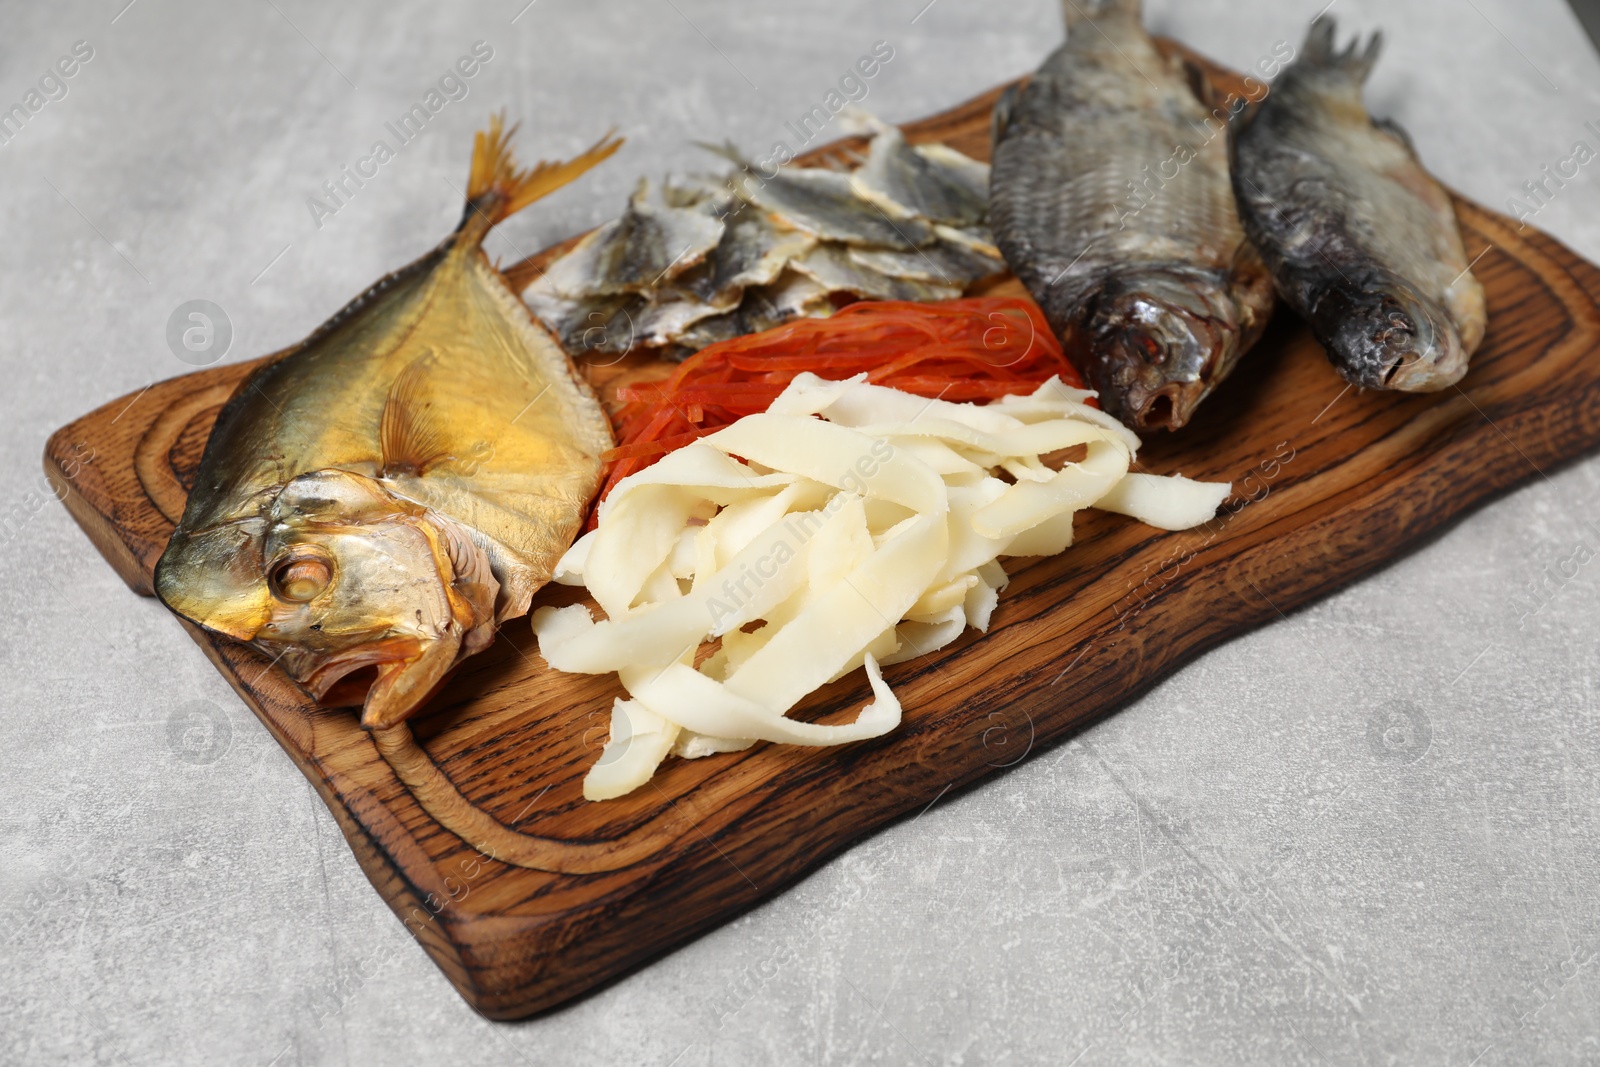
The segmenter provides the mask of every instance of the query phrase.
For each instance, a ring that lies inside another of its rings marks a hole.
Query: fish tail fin
[[[1069,35],[1077,26],[1086,26],[1099,19],[1124,18],[1138,24],[1142,20],[1141,0],[1062,0],[1063,17]]]
[[[1382,48],[1382,30],[1374,32],[1363,45],[1359,33],[1343,51],[1337,47],[1337,25],[1332,17],[1324,15],[1314,20],[1306,36],[1300,60],[1308,68],[1342,75],[1358,86],[1364,83],[1375,65]]]
[[[471,231],[478,241],[493,226],[540,198],[566,185],[615,153],[624,141],[609,131],[586,151],[569,160],[555,162],[541,161],[532,167],[518,168],[509,143],[518,127],[505,128],[503,113],[492,116],[487,130],[476,133],[467,193],[467,202],[461,229]]]

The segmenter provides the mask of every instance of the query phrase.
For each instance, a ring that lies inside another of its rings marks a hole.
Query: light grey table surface
[[[1101,725],[862,843],[755,910],[571,1006],[525,1024],[487,1024],[466,1006],[372,890],[314,791],[158,603],[129,594],[56,502],[39,503],[39,454],[48,432],[91,408],[186,369],[167,348],[166,319],[184,300],[214,300],[234,324],[230,361],[292,343],[376,277],[422,253],[454,225],[471,132],[496,107],[524,120],[524,153],[570,154],[615,122],[629,142],[617,159],[506,225],[491,249],[510,259],[614,215],[636,178],[705,165],[691,141],[727,138],[763,150],[880,39],[894,47],[865,104],[893,121],[931,114],[1034,67],[1060,37],[1050,0],[716,5],[695,0],[360,4],[104,0],[7,8],[0,40],[0,107],[19,101],[81,39],[94,54],[0,151],[0,397],[0,599],[6,623],[0,658],[0,1064],[621,1064],[886,1063],[1459,1064],[1600,1063],[1600,753],[1599,568],[1584,565],[1536,612],[1527,587],[1600,544],[1600,460],[1547,471],[1356,586],[1204,656]],[[1368,99],[1409,126],[1425,160],[1457,190],[1495,207],[1583,141],[1600,148],[1600,66],[1568,9],[1550,0],[1339,0],[1346,26],[1384,26],[1389,42]],[[1323,0],[1176,3],[1151,3],[1151,25],[1243,66],[1300,36]],[[319,226],[306,202],[480,40],[494,57],[412,144]],[[1586,168],[1534,220],[1589,258],[1600,258],[1595,167]],[[196,706],[222,717],[213,749],[172,732]]]

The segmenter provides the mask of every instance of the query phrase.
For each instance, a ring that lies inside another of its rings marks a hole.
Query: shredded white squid
[[[596,674],[615,672],[628,697],[614,702],[609,741],[583,783],[589,800],[616,798],[646,783],[669,753],[689,758],[746,748],[758,740],[824,747],[877,737],[898,725],[902,710],[880,669],[954,641],[968,625],[985,632],[1007,579],[999,557],[1056,554],[1071,545],[1074,513],[1092,506],[1175,531],[1212,518],[1231,486],[1128,472],[1140,441],[1117,421],[1083,402],[1092,395],[1051,379],[1032,393],[980,405],[927,399],[854,380],[835,383],[802,373],[768,409],[690,444],[618,483],[599,509],[597,529],[576,542],[559,563],[555,581],[586,587],[607,617],[599,621],[582,605],[537,610],[531,618],[542,656],[557,670]],[[863,666],[874,696],[850,724],[801,723],[787,714],[812,691]],[[1082,459],[1052,468],[1041,457],[1081,446]],[[701,646],[716,638],[721,646],[696,665]]]

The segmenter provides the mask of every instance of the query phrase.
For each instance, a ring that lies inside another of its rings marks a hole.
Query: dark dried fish
[[[1229,177],[1226,139],[1206,126],[1213,117],[1194,94],[1178,67],[1162,58],[1141,24],[1138,0],[1064,0],[1067,37],[1022,91],[1010,93],[996,110],[991,220],[999,246],[1016,275],[1024,282],[1109,411],[1134,429],[1179,428],[1260,335],[1272,305],[1271,283],[1239,224]]]
[[[1382,46],[1380,34],[1337,51],[1333,19],[1314,22],[1298,60],[1285,71],[1257,113],[1235,139],[1234,179],[1244,225],[1261,252],[1283,298],[1308,320],[1341,375],[1358,386],[1429,392],[1447,387],[1461,378],[1487,327],[1483,288],[1472,275],[1449,196],[1420,163],[1405,133],[1394,122],[1372,120],[1361,102],[1362,88]]]

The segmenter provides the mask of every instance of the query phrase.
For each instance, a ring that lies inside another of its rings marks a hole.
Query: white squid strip
[[[626,668],[618,677],[634,699],[662,716],[677,717],[685,727],[707,736],[818,746],[841,744],[881,736],[899,724],[902,708],[883,679],[876,660],[868,656],[865,664],[875,699],[863,707],[854,722],[841,725],[812,724],[773,714],[762,702],[730,691],[727,687],[680,663],[662,669]]]
[[[625,794],[650,777],[677,741],[681,728],[636,701],[618,698],[614,702],[610,736],[599,758],[586,775],[584,789],[587,798],[593,800],[611,799]]]
[[[1091,505],[1167,529],[1183,529],[1208,520],[1231,489],[1227,484],[1128,473],[1139,439],[1086,401],[1092,395],[1050,379],[1028,396],[1007,397],[986,405],[932,401],[854,379],[837,383],[803,373],[768,408],[686,446],[618,484],[599,510],[598,530],[578,540],[555,568],[557,581],[586,585],[608,617],[597,622],[586,607],[540,608],[532,617],[541,652],[557,670],[616,674],[628,697],[615,702],[610,739],[585,781],[585,796],[596,800],[619,796],[648,781],[668,754],[691,758],[738,750],[759,741],[820,746],[879,737],[900,723],[901,707],[882,677],[880,666],[915,659],[951,643],[969,626],[987,632],[1007,580],[999,557],[1054,554],[1071,546],[1075,514]],[[875,695],[850,724],[814,724],[787,717],[809,693],[862,667]],[[1083,458],[1054,470],[1040,458],[1081,447]]]
[[[1170,531],[1192,528],[1211,519],[1232,490],[1230,484],[1194,481],[1180,475],[1164,476],[1129,473],[1095,503],[1097,508],[1133,517],[1146,524]]]

